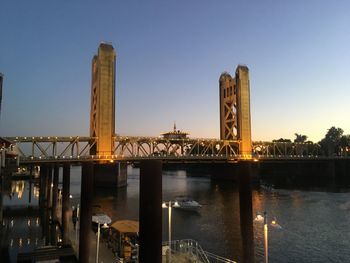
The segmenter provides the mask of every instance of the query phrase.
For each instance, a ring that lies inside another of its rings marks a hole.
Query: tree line
[[[324,138],[319,141],[320,142],[315,143],[307,140],[309,138],[305,135],[295,133],[294,143],[303,143],[316,144],[316,148],[318,146],[320,155],[329,156],[341,156],[350,155],[350,135],[344,135],[343,129],[332,126],[327,132]],[[273,142],[287,142],[291,143],[292,141],[289,139],[279,138],[281,139],[273,140]]]

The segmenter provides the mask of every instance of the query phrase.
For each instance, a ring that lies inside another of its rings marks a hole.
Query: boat
[[[273,184],[269,184],[261,181],[260,184],[260,188],[265,191],[267,192],[274,193],[275,191],[274,186]]]
[[[179,209],[191,211],[198,211],[202,206],[196,201],[191,198],[187,197],[177,197],[175,200],[173,207]]]

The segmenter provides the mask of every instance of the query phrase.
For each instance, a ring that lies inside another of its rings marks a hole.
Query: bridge
[[[63,162],[79,163],[88,161],[99,162],[127,161],[134,162],[146,159],[155,159],[172,162],[193,162],[197,161],[216,162],[233,162],[251,159],[259,160],[275,158],[300,159],[318,158],[320,152],[316,144],[304,143],[254,142],[251,138],[250,93],[248,66],[240,65],[236,68],[235,77],[226,72],[222,74],[219,79],[220,107],[220,139],[191,138],[172,136],[168,138],[158,137],[116,136],[115,131],[115,74],[116,54],[111,44],[102,43],[98,50],[98,54],[93,57],[92,68],[91,102],[90,123],[90,136],[70,136],[66,137],[46,136],[8,137],[3,139],[11,142],[10,147],[1,147],[1,152],[15,152],[18,165]],[[5,153],[0,155],[4,159]]]
[[[81,190],[81,204],[79,258],[79,262],[88,262],[92,207],[93,186],[102,183],[110,187],[113,181],[118,186],[126,186],[126,165],[130,162],[140,162],[140,208],[139,212],[140,224],[140,262],[161,262],[162,214],[161,206],[162,200],[162,163],[217,163],[216,168],[238,168],[239,181],[240,219],[244,262],[253,262],[252,258],[254,254],[252,216],[251,174],[254,161],[307,161],[321,160],[328,157],[320,157],[318,145],[310,143],[262,142],[251,140],[250,90],[248,66],[238,65],[233,78],[229,73],[222,73],[219,79],[220,107],[220,139],[190,138],[176,130],[160,137],[140,137],[115,135],[115,74],[116,54],[111,44],[102,43],[92,61],[91,109],[90,116],[90,136],[29,136],[0,138],[2,144],[0,158],[0,168],[6,167],[6,158],[16,161],[16,165],[28,165],[31,172],[34,165],[40,165],[40,189],[39,202],[40,208],[50,208],[52,220],[57,222],[57,215],[52,212],[57,210],[59,172],[62,165],[62,239],[63,245],[69,244],[68,238],[70,203],[69,198],[70,176],[70,164],[82,165]],[[335,163],[330,163],[325,165],[314,162],[305,171],[334,171]],[[349,163],[341,162],[342,174],[347,173]],[[287,168],[295,174],[295,166]],[[232,169],[225,172],[231,178]],[[305,168],[298,163],[300,170]],[[0,222],[2,214],[0,205]],[[156,260],[155,255],[159,256]]]
[[[16,157],[18,164],[47,163],[61,162],[80,163],[88,161],[103,162],[124,161],[135,162],[147,159],[161,160],[165,162],[234,162],[241,160],[253,159],[257,160],[276,159],[313,159],[322,158],[319,154],[319,148],[313,143],[262,142],[253,142],[253,153],[250,155],[243,155],[238,152],[239,142],[231,140],[205,139],[201,138],[171,139],[153,137],[118,136],[113,138],[114,148],[112,152],[100,152],[94,155],[90,154],[91,150],[97,143],[97,137],[81,137],[77,136],[73,137],[7,137],[6,139],[12,142],[18,154]]]

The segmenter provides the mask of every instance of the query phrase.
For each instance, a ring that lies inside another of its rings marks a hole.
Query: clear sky
[[[93,1],[45,0],[26,1],[2,0],[0,7],[0,72],[5,74],[0,129],[0,136],[18,136],[89,135],[91,60],[102,40],[113,43],[117,53],[116,109],[116,130],[118,134],[156,136],[160,133],[171,129],[175,120],[179,129],[189,132],[192,137],[219,138],[219,98],[218,79],[223,70],[233,74],[238,63],[247,64],[250,70],[252,125],[253,140],[271,140],[283,137],[293,139],[295,132],[307,135],[313,141],[320,140],[331,126],[343,128],[346,134],[350,133],[350,1],[298,0],[289,1],[271,0],[242,1],[226,0],[98,0]]]

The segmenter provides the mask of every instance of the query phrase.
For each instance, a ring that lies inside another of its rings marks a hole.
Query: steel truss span
[[[233,141],[213,139],[167,139],[156,137],[143,137],[121,136],[114,137],[114,149],[112,154],[105,154],[101,152],[97,155],[91,155],[90,150],[98,143],[98,138],[94,137],[81,137],[77,136],[65,137],[54,137],[7,137],[6,139],[13,142],[12,149],[18,155],[20,163],[43,162],[70,162],[97,161],[136,161],[144,159],[159,159],[171,162],[202,161],[235,161],[240,158],[248,158],[238,154],[239,141]]]
[[[319,152],[320,148],[318,144],[308,143],[276,142],[265,142],[259,141],[253,142],[253,151],[251,155],[239,155],[239,149],[240,141],[234,140],[202,139],[187,138],[185,139],[168,139],[157,137],[144,137],[122,136],[114,137],[114,146],[113,154],[104,154],[103,152],[98,155],[94,155],[90,154],[90,150],[97,144],[99,138],[93,137],[82,137],[78,136],[62,137],[8,137],[4,139],[12,142],[12,144],[8,149],[2,148],[1,151],[6,151],[15,153],[19,157],[18,164],[53,162],[68,162],[103,161],[107,162],[116,161],[128,161],[132,162],[139,161],[146,159],[157,159],[169,162],[236,162],[240,160],[254,159],[258,160],[281,159],[321,159],[326,157],[319,156]]]
[[[253,144],[253,153],[256,157],[271,158],[311,158],[309,157],[317,158],[320,152],[320,148],[319,144],[309,143],[305,143],[283,142],[274,142],[255,141]]]

